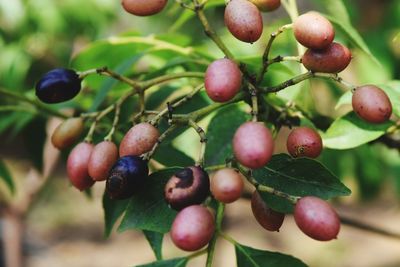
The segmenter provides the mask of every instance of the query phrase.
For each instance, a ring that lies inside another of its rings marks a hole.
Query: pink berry
[[[171,238],[174,244],[179,248],[186,251],[195,251],[200,249],[209,243],[214,233],[215,229],[215,223],[213,214],[206,208],[202,206],[198,205],[195,205],[187,207],[178,213],[172,225],[171,232],[170,231]]]
[[[93,150],[90,157],[88,167],[88,172],[91,178],[96,181],[103,181],[107,179],[109,175],[109,172],[114,164],[118,158],[118,151],[117,147],[113,142],[107,141],[103,141],[96,145]]]
[[[94,184],[94,180],[89,176],[88,169],[88,165],[90,156],[93,150],[93,145],[86,142],[82,142],[75,146],[68,156],[67,165],[67,173],[70,180],[74,187],[78,188],[81,191],[85,190],[89,188]]]
[[[127,155],[138,156],[142,154],[150,151],[157,142],[160,135],[158,129],[149,123],[139,123],[131,128],[126,134],[122,140],[119,149],[120,157],[127,156]]]
[[[227,168],[216,171],[211,180],[211,185],[210,189],[214,197],[219,201],[225,203],[231,203],[237,200],[241,197],[244,186],[242,175],[233,169]]]
[[[300,199],[297,203],[295,207],[294,214],[294,218],[296,223],[300,230],[310,237],[316,240],[323,241],[328,241],[337,238],[340,228],[340,220],[335,210],[325,201],[319,198],[311,196],[307,196]]]
[[[241,87],[242,79],[242,74],[239,68],[236,63],[229,59],[220,59],[211,63],[208,67],[205,76],[205,88],[207,93],[210,98],[216,102],[225,102],[230,100],[237,94]]]
[[[310,128],[306,127],[298,127],[291,132],[288,137],[287,142],[287,149],[290,154],[294,157],[307,157],[314,158],[318,157],[321,153],[323,146],[321,136],[314,130]]]
[[[352,105],[353,109],[359,117],[368,122],[373,123],[382,123],[388,120],[392,113],[392,105],[390,99],[384,91],[378,87],[373,85],[363,85],[365,86],[358,87],[353,94],[352,99]]]
[[[241,164],[249,168],[255,169],[263,167],[270,160],[272,156],[274,147],[274,143],[272,135],[268,128],[265,127],[262,123],[254,122],[246,122],[239,127],[236,131],[233,140],[233,151],[236,158]]]

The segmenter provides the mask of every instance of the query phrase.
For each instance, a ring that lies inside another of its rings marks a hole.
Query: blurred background
[[[1,235],[0,266],[16,267],[20,266],[37,267],[50,266],[103,267],[133,266],[153,261],[154,255],[142,234],[138,232],[113,233],[109,239],[103,239],[104,223],[101,201],[105,183],[95,185],[91,198],[70,186],[65,173],[66,153],[60,153],[49,145],[47,136],[61,120],[41,115],[27,106],[13,106],[13,99],[1,96],[0,101],[0,174]],[[127,32],[134,32],[144,36],[161,33],[165,34],[179,32],[187,36],[186,44],[204,48],[208,53],[221,56],[215,46],[204,38],[200,24],[193,17],[186,20],[179,19],[180,7],[172,1],[162,13],[150,18],[135,17],[124,12],[119,1],[111,0],[15,0],[0,2],[0,89],[19,94],[33,95],[33,85],[42,74],[55,67],[67,67],[71,65],[71,59],[92,42]],[[301,234],[289,215],[279,233],[265,232],[253,218],[248,199],[228,205],[224,224],[228,232],[241,243],[261,249],[271,250],[294,255],[313,267],[400,267],[400,241],[379,235],[344,226],[337,241],[326,243],[314,241]],[[341,151],[325,150],[320,160],[353,190],[352,196],[338,200],[334,203],[340,213],[400,234],[400,139],[373,143],[354,149]],[[350,67],[340,75],[354,84],[400,82],[400,0],[359,0],[355,1],[344,1],[350,14],[351,21],[381,65],[350,44],[354,57]],[[277,12],[264,14],[265,33],[262,40],[252,45],[240,43],[232,38],[223,26],[223,8],[212,9],[207,14],[223,40],[229,43],[234,53],[243,57],[262,53],[268,34],[289,21],[282,6]],[[315,108],[319,113],[333,118],[345,112],[334,108],[338,99],[343,93],[341,89],[314,81],[312,88],[314,98],[318,98]],[[234,249],[228,244],[220,240],[214,266],[235,266]],[[293,36],[285,33],[276,42],[273,51],[274,55],[294,48]],[[299,1],[301,13],[310,10],[324,10],[324,1]],[[164,242],[164,258],[176,257],[184,254],[172,246],[167,235]],[[6,263],[3,257],[21,254],[20,261]],[[204,266],[205,257],[190,262],[188,266]],[[283,130],[278,138],[283,145],[288,132]],[[337,39],[347,45],[346,37],[338,31]],[[23,245],[21,251],[17,251],[20,237]],[[282,152],[285,145],[278,146]]]

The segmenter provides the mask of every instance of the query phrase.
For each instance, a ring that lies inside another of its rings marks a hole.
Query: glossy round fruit
[[[67,163],[67,173],[70,180],[73,186],[77,188],[81,191],[85,190],[91,187],[94,183],[93,179],[89,176],[88,171],[88,165],[90,156],[93,150],[93,145],[86,142],[82,142],[75,146],[68,156]]]
[[[207,69],[205,76],[205,86],[206,92],[211,99],[216,102],[225,102],[230,100],[237,94],[241,87],[242,79],[242,74],[239,68],[236,63],[229,59],[218,59],[210,64]]]
[[[279,8],[281,4],[281,1],[279,0],[250,0],[253,4],[257,6],[260,11],[264,12],[268,12],[273,11]]]
[[[149,123],[140,123],[132,127],[126,134],[122,140],[120,144],[119,150],[120,156],[133,155],[138,156],[142,154],[150,151],[157,142],[160,135],[158,129]]]
[[[263,24],[262,17],[260,12],[256,6],[250,2],[246,0],[233,0],[228,3],[226,7],[224,16],[225,24],[233,36],[242,41],[252,43],[256,41],[261,37],[263,29]]]
[[[323,49],[329,46],[332,42],[334,38],[335,34],[334,28],[330,22],[323,16],[316,12],[308,12],[298,17],[295,21],[293,25],[294,34],[297,41],[306,47],[312,49]]]
[[[272,210],[263,200],[260,195],[256,190],[252,195],[251,202],[251,206],[253,214],[259,224],[265,229],[269,231],[279,231],[279,230],[283,223],[285,216],[285,214]]]
[[[318,157],[321,153],[323,146],[321,136],[313,129],[306,127],[299,127],[291,131],[288,137],[287,142],[287,149],[289,153],[292,157],[307,157],[314,158]]]
[[[294,218],[296,223],[300,230],[310,237],[316,240],[323,241],[328,241],[337,238],[340,228],[340,220],[335,210],[325,201],[319,198],[311,196],[307,196],[300,199],[297,203],[295,207],[294,214]]]
[[[51,141],[54,147],[55,147],[61,150],[66,148],[70,146],[76,142],[78,140],[84,129],[84,122],[82,118],[69,118],[60,124],[54,131],[51,137]]]
[[[265,127],[262,123],[254,122],[246,122],[239,127],[236,131],[233,140],[233,151],[236,158],[241,164],[249,168],[255,169],[263,167],[270,159],[272,155],[274,147],[274,143],[272,135],[268,128]]]
[[[126,156],[119,158],[110,171],[106,184],[106,189],[108,196],[112,199],[126,199],[131,197],[137,192],[142,189],[143,185],[147,178],[149,170],[148,169],[147,163],[148,162],[137,156]]]
[[[195,251],[200,249],[209,243],[213,235],[215,230],[215,226],[214,215],[206,208],[202,206],[198,205],[195,205],[187,207],[178,213],[172,225],[170,235],[173,242],[177,247],[183,250],[188,251]]]
[[[219,201],[225,203],[231,203],[235,201],[241,197],[244,186],[243,178],[240,173],[239,173],[233,169],[229,168],[225,168],[219,170],[212,175],[210,190],[214,197]]]
[[[113,142],[109,141],[104,141],[97,144],[94,148],[91,154],[89,161],[88,168],[88,172],[91,178],[96,181],[102,181],[106,180],[112,167],[118,159],[118,151],[117,147]]]
[[[122,0],[122,5],[123,7],[127,12],[137,16],[148,16],[156,14],[162,11],[166,5],[167,4],[167,0]]]
[[[191,166],[179,171],[172,176],[167,183],[164,190],[166,202],[175,210],[180,210],[186,207],[193,205],[202,203],[206,198],[209,194],[210,186],[209,176],[205,170],[198,166]]]
[[[390,100],[386,93],[381,89],[374,85],[363,85],[365,86],[358,87],[353,94],[352,99],[352,105],[353,109],[359,117],[368,122],[373,123],[382,123],[388,120],[392,113],[392,105]]]
[[[305,53],[302,58],[302,62],[305,68],[314,72],[333,73],[338,73],[344,70],[350,63],[352,56],[350,50],[346,47],[338,43],[333,42],[326,48],[322,50],[316,50],[308,49]]]
[[[38,82],[35,87],[36,92],[36,96],[43,102],[51,104],[63,102],[69,100],[73,98],[80,92],[81,88],[81,80],[78,75],[74,70],[59,68],[52,70],[44,75]]]

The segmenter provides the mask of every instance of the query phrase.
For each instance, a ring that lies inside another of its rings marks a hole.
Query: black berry
[[[39,81],[36,85],[36,94],[39,99],[43,102],[51,104],[63,102],[69,100],[73,98],[80,92],[81,88],[81,80],[78,75],[74,70],[59,68],[57,68],[45,74]]]
[[[106,186],[106,190],[108,194],[111,199],[124,199],[128,198],[132,196],[142,188],[144,182],[148,176],[148,168],[147,163],[148,162],[137,156],[125,156],[120,158],[119,158],[110,171],[109,177],[107,179]]]
[[[197,166],[191,166],[179,171],[173,175],[167,183],[165,187],[165,198],[168,203],[172,208],[176,210],[180,210],[186,207],[193,205],[202,203],[210,193],[210,183],[208,174],[201,167]]]

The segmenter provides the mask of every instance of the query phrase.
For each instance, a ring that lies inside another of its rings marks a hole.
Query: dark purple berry
[[[191,166],[179,171],[173,175],[167,183],[165,187],[165,198],[168,203],[172,208],[176,210],[180,210],[186,207],[193,205],[202,203],[210,193],[210,183],[208,174],[201,167],[197,166]]]
[[[57,68],[45,74],[39,81],[36,85],[36,94],[39,99],[43,102],[51,104],[63,102],[69,100],[73,98],[80,92],[81,88],[81,80],[78,75],[74,70],[59,68]]]
[[[132,196],[142,188],[143,184],[148,176],[148,168],[147,163],[148,162],[137,156],[125,156],[120,158],[119,158],[110,171],[109,177],[107,179],[106,186],[106,190],[108,194],[111,199],[124,199],[129,198]]]

